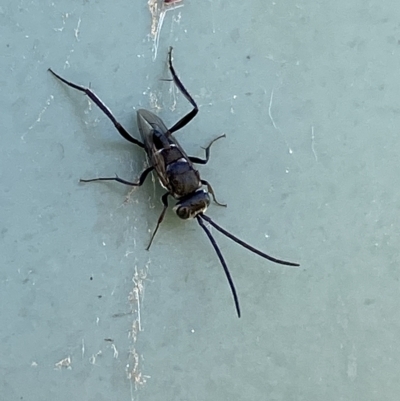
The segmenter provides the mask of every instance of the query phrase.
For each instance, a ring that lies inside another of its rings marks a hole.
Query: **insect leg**
[[[202,184],[207,186],[208,191],[212,196],[215,203],[220,206],[226,207],[228,205],[224,204],[223,204],[217,201],[214,191],[211,185],[205,180],[201,180],[201,182]]]
[[[210,153],[210,149],[213,143],[219,139],[224,137],[225,139],[226,135],[224,134],[223,134],[212,140],[206,148],[203,148],[205,151],[206,158],[204,159],[199,158],[195,157],[189,157],[190,161],[197,164],[205,164],[209,161]]]
[[[182,128],[186,125],[195,117],[198,112],[198,107],[196,103],[192,97],[186,89],[183,84],[178,77],[173,66],[172,61],[172,53],[173,47],[169,47],[168,58],[169,67],[173,80],[175,84],[186,99],[190,102],[193,107],[192,111],[187,114],[176,123],[173,127],[169,129],[169,135],[177,131]]]
[[[66,80],[49,68],[48,70],[57,78],[67,85],[77,90],[86,94],[103,112],[111,121],[122,137],[123,137],[130,142],[144,149],[144,145],[139,141],[130,135],[122,125],[115,118],[110,110],[101,100],[91,89],[80,86]]]
[[[158,221],[155,229],[152,234],[151,239],[147,248],[145,249],[148,250],[149,250],[154,238],[156,233],[157,233],[158,229],[164,218],[166,211],[168,207],[168,196],[171,194],[168,192],[164,194],[161,199],[164,207],[158,219]]]
[[[297,267],[300,266],[299,264],[285,261],[283,260],[277,259],[253,247],[235,236],[227,231],[217,224],[209,217],[201,213],[200,217],[205,220],[215,228],[230,239],[247,249],[256,254],[275,263],[284,265]]]
[[[226,263],[222,254],[216,242],[208,228],[205,225],[201,219],[205,216],[199,213],[196,217],[199,224],[205,232],[209,239],[217,254],[221,264],[222,265],[230,287],[233,296],[236,309],[239,318],[241,317],[239,302],[235,287],[231,276]]]
[[[116,175],[115,177],[109,178],[104,178],[84,179],[80,179],[80,182],[84,182],[84,183],[96,181],[116,181],[122,183],[126,185],[135,186],[141,186],[144,182],[147,176],[154,168],[152,165],[151,167],[149,167],[141,173],[140,177],[138,182],[134,183],[125,180],[120,178]]]

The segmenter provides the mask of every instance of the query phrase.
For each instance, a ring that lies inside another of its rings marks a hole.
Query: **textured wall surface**
[[[0,105],[2,110],[0,144],[0,311],[0,391],[4,400],[56,401],[155,400],[377,401],[398,399],[400,366],[399,215],[400,50],[399,3],[395,1],[260,1],[185,0],[165,6],[139,1],[3,1],[0,10]],[[137,138],[136,109],[146,108],[158,113],[169,127],[192,108],[168,80],[167,51],[172,44],[176,71],[201,108],[197,118],[175,135],[190,155],[203,157],[202,146],[223,132],[228,136],[213,146],[210,163],[199,168],[227,209],[212,205],[206,213],[231,232],[276,257],[302,264],[298,269],[275,265],[249,252],[212,230],[225,256],[239,294],[243,317],[238,320],[224,273],[206,236],[195,221],[182,222],[169,210],[149,253],[145,249],[162,207],[159,199],[163,192],[154,176],[135,191],[118,183],[79,184],[79,179],[118,175],[127,180],[136,180],[147,164],[143,151],[123,139],[103,113],[80,92],[65,87],[46,71],[50,67],[69,80],[92,88],[114,113],[117,119]]]

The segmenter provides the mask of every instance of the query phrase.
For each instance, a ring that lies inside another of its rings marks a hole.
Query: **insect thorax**
[[[168,189],[173,196],[177,199],[179,199],[195,192],[201,185],[199,174],[187,160],[183,158],[167,165],[166,168],[166,173],[168,181]]]

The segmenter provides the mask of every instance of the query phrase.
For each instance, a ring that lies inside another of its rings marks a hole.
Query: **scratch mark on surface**
[[[61,360],[55,364],[55,370],[61,370],[63,367],[68,369],[72,369],[71,366],[72,361],[70,356],[67,357]]]
[[[311,126],[311,148],[314,155],[316,161],[318,162],[318,158],[315,150],[315,141],[314,130],[314,126]]]
[[[38,116],[34,123],[28,128],[28,131],[32,130],[36,125],[37,123],[41,122],[41,119],[43,115],[46,111],[49,106],[50,106],[51,102],[54,98],[53,94],[52,96],[51,94],[47,100],[46,99],[45,105],[41,111],[40,111]],[[25,141],[25,136],[26,136],[28,132],[26,132],[21,136],[21,140]]]
[[[171,111],[175,111],[177,103],[176,97],[176,93],[177,93],[179,89],[175,86],[174,82],[171,79],[170,88],[169,90],[172,95],[173,101],[171,106],[169,107]]]
[[[276,124],[272,115],[272,106],[274,94],[274,90],[272,89],[270,96],[270,99],[268,109],[268,114],[272,124],[275,129],[279,132],[282,137],[285,144],[288,150],[288,152],[291,156],[294,152],[293,149],[290,147],[286,139],[284,134],[281,130]],[[264,94],[266,94],[266,90],[264,90]],[[288,169],[286,172],[289,173]]]
[[[155,61],[157,56],[160,35],[166,13],[173,10],[183,7],[183,4],[177,5],[181,0],[170,1],[168,2],[162,1],[160,7],[159,0],[149,0],[148,3],[149,8],[152,19],[151,28],[151,36],[153,39],[153,61]]]
[[[78,38],[79,32],[79,30],[81,22],[81,19],[80,16],[77,24],[77,26],[74,30],[76,40],[79,41],[79,36]]]
[[[115,359],[117,359],[119,354],[117,349],[115,345],[116,344],[111,344],[111,346],[113,350],[114,354],[113,355]]]
[[[162,107],[159,102],[159,96],[156,94],[158,93],[150,92],[149,95],[149,101],[152,109],[153,109],[158,112],[162,109]]]
[[[93,365],[97,364],[96,363],[96,361],[97,357],[102,355],[102,351],[100,350],[95,354],[94,354],[90,357],[89,362]]]
[[[54,31],[63,32],[65,27],[66,27],[66,20],[72,16],[73,16],[73,14],[65,13],[61,15],[62,19],[62,27],[60,28],[53,28]],[[75,39],[78,43],[80,41],[79,36],[81,23],[82,21],[81,17],[79,17],[77,23],[76,27],[74,28],[73,29]],[[70,67],[69,59],[74,52],[74,43],[72,43],[72,45],[66,60],[64,63],[64,69],[66,69]]]
[[[279,129],[275,123],[274,119],[273,119],[271,111],[273,99],[274,90],[271,91],[269,106],[268,111],[268,112],[270,119],[274,127],[274,128],[278,130]]]
[[[141,303],[144,297],[144,286],[143,282],[147,277],[148,264],[144,267],[146,268],[139,271],[135,265],[135,272],[132,281],[134,284],[133,288],[128,297],[128,299],[131,305],[132,312],[136,314],[136,318],[133,323],[132,327],[131,336],[134,342],[138,341],[137,340],[137,336],[138,332],[142,331],[141,322]]]
[[[135,347],[138,335],[142,331],[141,314],[141,307],[144,297],[144,281],[146,280],[150,261],[148,261],[144,268],[138,270],[137,266],[135,266],[135,272],[132,278],[133,286],[132,291],[129,293],[128,300],[131,306],[131,311],[134,317],[129,335],[133,342],[131,350],[129,352],[129,359],[126,368],[127,377],[133,384],[136,391],[137,391],[139,387],[144,385],[150,376],[144,375],[141,370],[141,361],[143,360],[143,356],[139,355]],[[131,397],[133,395],[131,389]]]

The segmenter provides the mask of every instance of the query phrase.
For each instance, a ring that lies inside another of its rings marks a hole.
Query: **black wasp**
[[[206,164],[209,159],[211,146],[217,140],[226,136],[221,135],[210,142],[205,149],[205,159],[189,156],[185,152],[172,134],[187,125],[198,114],[198,106],[178,77],[172,63],[172,47],[170,47],[168,55],[169,68],[173,81],[180,91],[194,108],[169,129],[160,118],[150,111],[142,109],[137,111],[137,122],[142,142],[132,137],[116,119],[108,108],[91,89],[80,86],[66,80],[50,69],[49,70],[53,75],[67,85],[86,94],[105,114],[112,122],[122,137],[128,141],[144,149],[147,155],[150,166],[142,172],[138,182],[130,182],[116,176],[109,178],[98,178],[86,180],[81,179],[80,182],[105,181],[116,181],[131,186],[141,186],[150,172],[154,170],[157,174],[161,184],[167,191],[161,198],[164,207],[159,217],[147,249],[148,250],[160,225],[164,218],[168,205],[168,197],[171,196],[178,201],[173,209],[180,218],[185,220],[195,218],[206,234],[215,250],[223,267],[232,292],[237,313],[240,318],[240,308],[238,298],[233,281],[223,256],[209,229],[203,222],[207,222],[217,230],[235,242],[256,254],[275,263],[290,266],[299,266],[299,264],[285,261],[272,257],[251,246],[230,233],[216,223],[209,217],[204,214],[210,203],[210,194],[217,205],[227,206],[217,202],[213,189],[207,181],[200,178],[200,174],[195,168],[193,164]]]

